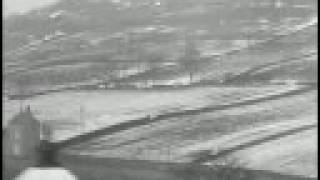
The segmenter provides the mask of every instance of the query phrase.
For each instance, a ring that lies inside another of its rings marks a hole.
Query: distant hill
[[[215,52],[220,44],[203,46],[209,40],[223,43],[228,42],[224,47],[226,50],[243,46],[232,41],[237,40],[260,40],[265,39],[273,35],[276,28],[287,28],[304,22],[316,14],[316,0],[283,0],[280,8],[269,0],[256,1],[252,0],[245,0],[235,2],[230,0],[202,0],[198,1],[186,0],[62,0],[55,4],[38,10],[34,10],[26,14],[7,17],[4,21],[4,55],[5,79],[7,86],[15,87],[21,76],[25,77],[31,86],[59,85],[96,79],[107,79],[111,77],[109,69],[127,69],[147,63],[151,67],[160,67],[162,61],[178,61],[176,71],[183,69],[181,61],[195,59],[194,55],[188,53],[193,51],[199,58],[209,51]],[[148,63],[151,61],[160,63]]]

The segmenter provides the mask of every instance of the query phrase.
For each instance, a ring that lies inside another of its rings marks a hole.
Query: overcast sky
[[[7,16],[8,14],[17,13],[23,13],[28,11],[32,9],[34,9],[51,4],[54,2],[58,1],[56,0],[4,0],[4,15]]]

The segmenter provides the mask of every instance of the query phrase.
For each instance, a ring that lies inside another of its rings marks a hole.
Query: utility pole
[[[185,29],[184,34],[184,39],[185,43],[184,50],[184,61],[186,70],[189,71],[189,83],[192,84],[194,77],[194,72],[192,72],[197,70],[197,65],[195,61],[197,57],[196,56],[198,55],[195,48],[194,41],[194,40],[190,38],[193,38],[189,36],[187,31]]]

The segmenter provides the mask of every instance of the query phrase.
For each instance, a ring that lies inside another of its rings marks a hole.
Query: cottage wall
[[[3,141],[3,145],[4,155],[19,158],[27,158],[32,157],[37,155],[40,142],[40,123],[32,115],[30,111],[22,112],[13,118],[8,125],[4,133]]]

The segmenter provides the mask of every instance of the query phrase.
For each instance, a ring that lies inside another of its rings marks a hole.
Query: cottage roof
[[[23,111],[22,111],[13,117],[11,121],[9,122],[9,126],[16,124],[26,124],[35,123],[40,125],[40,123],[34,116],[30,109],[30,107],[28,107]]]

